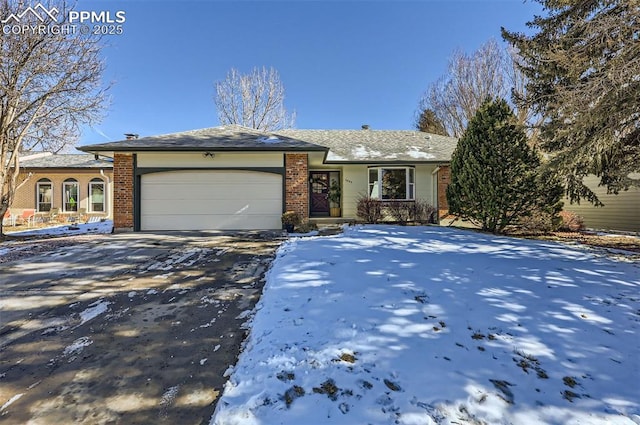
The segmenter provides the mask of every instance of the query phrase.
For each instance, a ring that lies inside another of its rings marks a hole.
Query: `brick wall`
[[[133,175],[134,163],[132,154],[123,154],[115,153],[113,165],[114,192],[113,209],[114,227],[116,231],[129,231],[133,230],[134,222],[134,177]]]
[[[308,180],[308,154],[285,154],[285,206],[287,211],[296,211],[305,221],[308,217],[309,205]]]
[[[446,165],[445,166],[441,166],[437,174],[437,194],[438,198],[437,202],[438,208],[438,215],[440,218],[444,217],[448,215],[448,204],[446,196],[446,191],[447,187],[450,183],[450,167]]]

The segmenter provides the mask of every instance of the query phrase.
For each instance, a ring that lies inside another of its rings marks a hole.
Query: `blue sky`
[[[500,40],[500,25],[512,30],[526,31],[525,23],[541,12],[539,5],[528,0],[322,1],[218,1],[146,0],[112,1],[80,0],[75,10],[126,11],[124,34],[107,36],[105,81],[114,83],[110,91],[112,102],[102,123],[83,131],[79,145],[123,139],[123,133],[132,132],[147,136],[219,125],[213,100],[214,82],[223,79],[232,66],[246,73],[256,66],[272,66],[278,70],[286,91],[286,107],[297,112],[296,128],[357,129],[364,123],[375,129],[412,129],[415,111],[422,92],[445,72],[448,59],[456,48],[471,52],[492,37]]]

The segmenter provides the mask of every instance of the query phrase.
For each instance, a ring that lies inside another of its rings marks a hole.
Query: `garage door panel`
[[[250,217],[245,215],[232,216],[211,214],[201,215],[190,215],[187,220],[181,213],[174,215],[159,215],[146,217],[146,226],[142,230],[243,230],[266,229],[273,229],[273,222],[280,223],[280,215],[263,215]],[[172,223],[171,229],[164,229],[167,223]]]
[[[277,174],[247,171],[225,170],[201,170],[196,171],[174,171],[142,175],[141,184],[141,213],[140,218],[141,230],[188,230],[277,229],[281,227],[280,217],[282,209],[282,176]]]
[[[273,185],[266,184],[246,186],[240,185],[225,185],[225,187],[219,187],[202,184],[198,185],[190,184],[186,187],[182,185],[172,184],[160,185],[162,184],[155,184],[151,185],[145,185],[145,189],[141,195],[141,200],[158,200],[162,201],[183,200],[195,199],[246,200],[247,198],[256,199],[273,199],[274,194],[271,189]]]
[[[237,214],[256,215],[265,214],[265,212],[281,210],[282,205],[280,201],[276,200],[255,200],[251,201],[241,200],[203,200],[200,202],[187,204],[180,202],[172,202],[168,204],[166,200],[147,200],[145,204],[147,212],[142,214],[146,216],[161,215],[170,215],[179,214],[183,215],[212,214],[222,215],[227,214]]]

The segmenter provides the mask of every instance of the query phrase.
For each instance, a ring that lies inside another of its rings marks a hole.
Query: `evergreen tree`
[[[576,201],[585,198],[597,205],[601,204],[595,194],[583,184],[584,175],[594,174],[600,177],[600,183],[613,193],[640,185],[640,180],[631,178],[632,174],[640,172],[640,115],[637,110],[640,96],[640,0],[537,0],[544,8],[547,16],[537,16],[527,25],[537,32],[530,36],[503,30],[503,37],[517,49],[521,57],[520,67],[528,79],[525,96],[519,99],[519,104],[530,106],[543,118],[540,135],[542,149],[551,155],[551,165],[561,173],[570,199]]]
[[[555,215],[561,207],[560,199],[562,192],[551,174],[540,174],[541,159],[539,155],[528,143],[524,128],[518,124],[515,116],[505,100],[488,100],[470,121],[466,131],[462,135],[452,156],[451,165],[451,182],[447,190],[447,198],[449,205],[449,212],[480,226],[485,230],[497,233],[503,232],[507,226],[515,224],[520,218],[542,213]]]
[[[415,125],[417,130],[428,133],[445,136],[449,136],[442,122],[438,118],[433,110],[427,108],[422,110],[418,116]]]

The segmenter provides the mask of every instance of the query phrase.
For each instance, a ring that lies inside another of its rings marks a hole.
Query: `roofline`
[[[139,146],[133,147],[122,147],[114,149],[114,147],[99,147],[95,148],[90,145],[77,147],[77,149],[87,153],[98,152],[111,152],[115,153],[120,152],[201,152],[209,151],[218,152],[284,152],[292,151],[315,152],[328,152],[329,148],[320,146],[314,147],[279,147],[275,146],[271,147],[267,146],[263,148],[229,147],[196,147],[182,146],[162,147],[164,148]]]
[[[351,165],[349,164],[358,165],[375,165],[379,164],[381,165],[404,164],[408,165],[413,164],[436,164],[449,163],[452,161],[447,159],[433,160],[373,160],[361,161],[350,161],[346,160],[342,161],[335,161],[337,160],[328,161],[324,160],[323,163],[330,165]]]
[[[85,166],[26,166],[20,165],[19,169],[37,169],[58,170],[79,169],[92,170],[105,169],[109,169],[113,168],[113,164],[109,165],[99,166],[89,166],[91,167]]]

